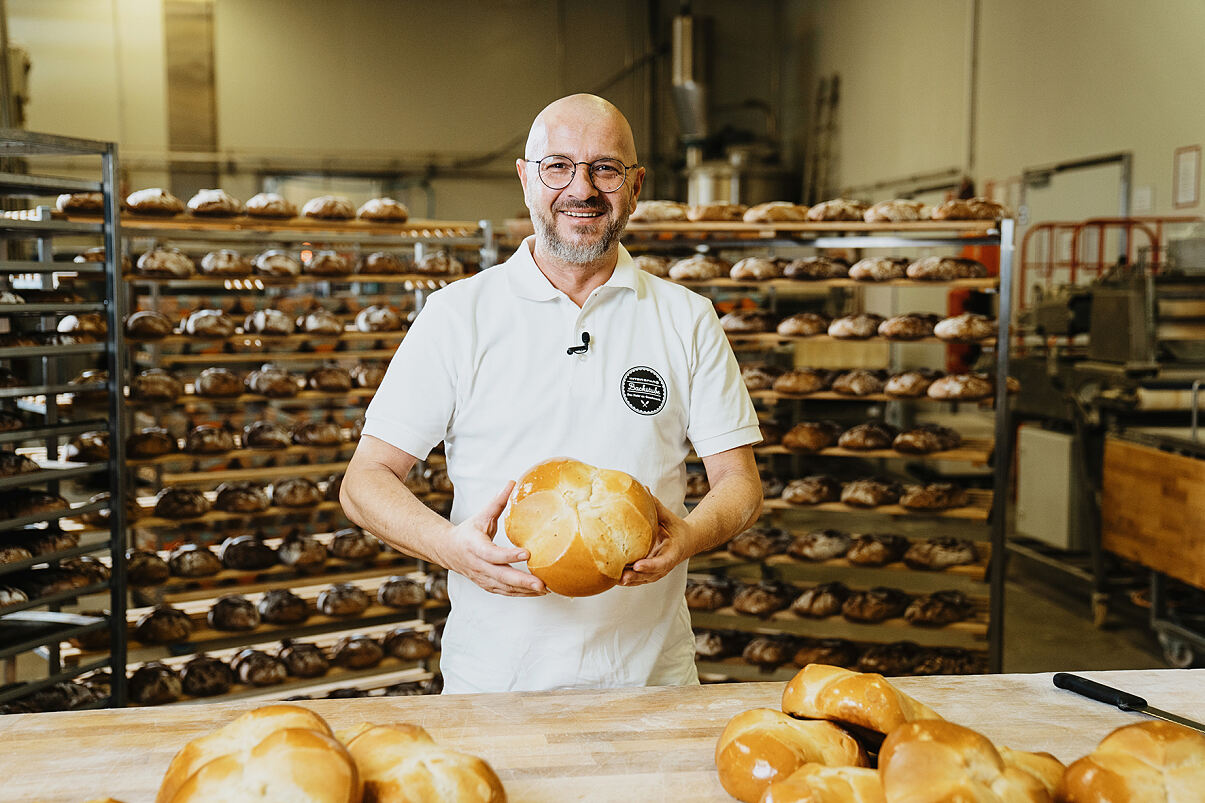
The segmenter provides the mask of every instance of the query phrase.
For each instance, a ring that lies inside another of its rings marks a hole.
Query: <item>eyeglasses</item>
[[[549,155],[539,160],[523,159],[529,163],[538,164],[538,173],[543,184],[553,190],[560,190],[570,185],[575,177],[577,165],[587,165],[589,178],[595,188],[601,192],[615,192],[625,184],[627,170],[639,167],[639,162],[627,167],[618,159],[607,158],[599,159],[592,162],[574,162],[570,157],[559,155]]]

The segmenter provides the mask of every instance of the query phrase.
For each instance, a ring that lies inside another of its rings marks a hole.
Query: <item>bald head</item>
[[[553,153],[569,156],[586,161],[606,157],[619,158],[626,164],[633,164],[638,160],[631,126],[618,108],[603,98],[588,94],[575,94],[556,100],[543,109],[534,120],[525,147],[525,158],[538,159]]]

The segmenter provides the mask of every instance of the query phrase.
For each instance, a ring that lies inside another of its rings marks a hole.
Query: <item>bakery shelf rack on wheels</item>
[[[700,251],[729,261],[756,254],[769,258],[842,251],[847,256],[944,254],[971,246],[999,249],[999,275],[967,279],[860,281],[848,278],[735,280],[727,277],[682,282],[714,298],[719,313],[741,312],[770,321],[769,331],[728,334],[753,389],[762,363],[770,374],[829,375],[817,388],[751,390],[770,441],[755,448],[767,493],[763,521],[720,551],[693,558],[688,596],[698,640],[701,677],[758,680],[789,678],[797,662],[822,661],[891,674],[1001,671],[1004,512],[1012,441],[1005,382],[981,383],[976,402],[915,398],[835,387],[858,368],[885,370],[894,376],[944,359],[946,342],[931,335],[914,339],[832,337],[825,328],[808,335],[776,333],[773,322],[797,310],[813,310],[829,319],[865,311],[869,295],[886,317],[937,303],[944,314],[951,288],[984,293],[997,319],[976,344],[997,378],[1008,376],[1008,350],[994,345],[1008,342],[1013,221],[998,221],[871,223],[684,223],[632,224],[627,245],[632,252]],[[848,490],[852,481],[884,477],[924,485],[955,478],[969,487],[954,490],[955,502],[912,500],[938,508],[922,511],[896,503],[868,507],[807,497],[819,489],[821,499],[838,492],[822,481],[793,496],[790,483],[819,475]],[[891,433],[908,430],[919,420],[957,422],[962,442],[926,453],[897,452],[890,437],[876,448],[839,446],[838,435],[874,421],[892,425]],[[819,449],[780,442],[783,435],[806,421],[827,432]]]
[[[124,511],[108,499],[122,499],[123,480],[118,357],[122,348],[120,272],[114,265],[119,233],[115,198],[116,150],[113,144],[6,129],[0,133],[0,189],[7,209],[0,218],[0,270],[5,282],[0,295],[0,529],[0,712],[18,712],[74,709],[124,704],[125,628],[122,560],[107,561],[124,551]],[[91,221],[73,223],[56,216],[47,201],[62,193],[89,193],[105,211]],[[92,638],[99,646],[87,662],[64,665],[57,647],[62,640]],[[45,676],[18,681],[16,667],[19,656],[40,653],[47,658]],[[94,245],[102,243],[96,261],[72,263],[70,255],[78,243]],[[53,176],[69,159],[76,177]],[[91,604],[108,605],[112,619],[88,610]],[[85,365],[86,390],[71,378]],[[68,408],[58,403],[72,397],[81,402]]]
[[[385,688],[390,693],[423,693],[437,689],[438,621],[446,611],[446,591],[440,575],[348,525],[338,502],[338,485],[359,434],[365,408],[423,295],[488,262],[486,224],[456,221],[368,222],[183,218],[161,219],[128,216],[123,221],[125,251],[135,261],[127,278],[130,309],[144,314],[127,320],[130,436],[126,463],[137,498],[129,576],[135,606],[128,615],[131,701],[143,705],[202,699],[274,699],[314,695],[359,696]],[[434,508],[446,507],[451,496],[445,475],[435,463],[419,465],[407,483]]]

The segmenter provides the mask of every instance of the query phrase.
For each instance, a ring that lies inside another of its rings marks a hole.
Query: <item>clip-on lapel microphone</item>
[[[583,331],[581,337],[582,341],[581,345],[568,347],[566,352],[568,355],[583,354],[588,351],[590,340],[590,333]]]

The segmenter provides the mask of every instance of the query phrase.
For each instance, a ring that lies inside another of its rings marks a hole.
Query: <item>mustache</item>
[[[599,199],[594,201],[568,201],[559,205],[554,207],[553,211],[588,211],[603,212],[607,211],[608,206]]]

